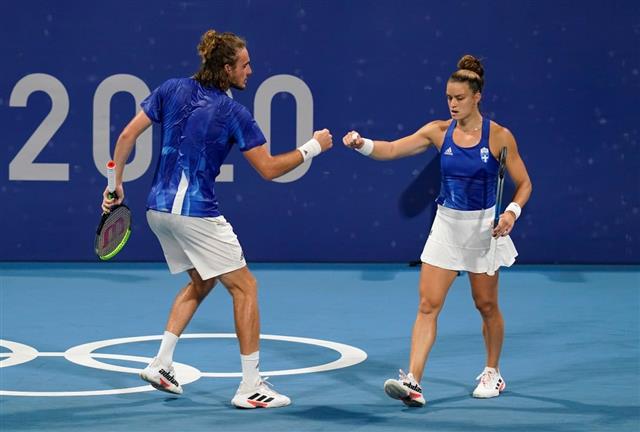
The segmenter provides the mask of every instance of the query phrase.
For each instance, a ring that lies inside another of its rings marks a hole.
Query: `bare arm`
[[[302,154],[296,150],[275,156],[273,156],[269,153],[264,145],[261,145],[243,153],[244,156],[258,173],[266,180],[271,180],[287,173],[303,163],[303,159]]]
[[[122,184],[123,175],[125,164],[135,145],[137,139],[152,123],[148,116],[141,110],[134,117],[124,129],[118,138],[114,152],[114,161],[116,164],[116,199],[110,199],[107,195],[108,191],[105,189],[103,196],[103,202],[102,207],[103,211],[108,211],[112,205],[122,204],[124,197],[124,192]]]
[[[256,171],[266,180],[272,180],[289,172],[303,163],[304,159],[301,152],[297,149],[292,151],[274,156],[270,154],[265,146],[261,145],[243,153],[245,157]],[[328,129],[315,132],[313,138],[319,143],[322,153],[332,146],[332,137]]]
[[[499,135],[500,139],[507,148],[507,152],[506,167],[510,177],[515,185],[515,192],[512,201],[517,203],[520,207],[524,207],[528,201],[532,191],[532,185],[524,161],[521,159],[515,139],[511,132],[507,128],[502,128]]]
[[[148,116],[141,110],[136,115],[122,131],[116,143],[114,154],[114,161],[116,164],[116,184],[121,184],[124,169],[126,162],[134,147],[137,139],[152,123]]]
[[[435,143],[438,135],[441,131],[441,121],[433,121],[424,126],[411,135],[399,139],[394,141],[387,141],[377,140],[373,141],[373,151],[368,156],[378,160],[391,160],[415,155],[423,152],[431,145]],[[363,138],[355,131],[349,131],[343,138],[343,143],[348,147],[354,149],[361,149],[365,143]]]
[[[499,126],[495,133],[496,141],[499,147],[507,147],[507,151],[506,168],[515,185],[515,191],[512,200],[522,208],[526,205],[532,192],[532,185],[525,164],[519,154],[515,138],[509,130],[503,127]],[[513,228],[516,220],[516,214],[512,211],[505,211],[501,216],[498,224],[493,231],[494,236],[505,235],[509,234]]]

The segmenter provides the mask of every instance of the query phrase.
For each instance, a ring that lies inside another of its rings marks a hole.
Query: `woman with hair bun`
[[[438,209],[421,257],[422,264],[419,285],[419,307],[413,328],[408,374],[400,370],[400,379],[388,379],[383,386],[389,397],[400,400],[410,407],[420,407],[426,404],[420,383],[428,356],[436,338],[437,320],[450,287],[460,271],[467,271],[475,304],[482,317],[482,329],[486,350],[486,365],[478,377],[479,382],[472,394],[475,398],[489,398],[498,396],[507,386],[498,368],[504,335],[504,322],[498,304],[499,267],[512,265],[518,254],[509,236],[520,213],[530,197],[532,186],[524,163],[519,154],[514,136],[507,128],[482,116],[479,108],[484,81],[484,70],[480,61],[471,55],[465,55],[458,61],[458,68],[447,80],[446,93],[451,119],[431,121],[411,135],[390,142],[363,138],[355,131],[348,132],[343,138],[344,145],[376,160],[391,160],[418,154],[433,146],[440,152],[441,176],[441,190],[437,199]],[[515,184],[515,192],[511,202],[499,217],[499,223],[492,228],[495,213],[497,176],[499,167],[499,154],[506,147],[506,169]],[[491,258],[490,248],[492,235],[496,240],[495,258]]]
[[[107,189],[103,194],[102,209],[107,211],[124,200],[123,175],[126,162],[139,136],[154,122],[161,125],[162,148],[147,201],[147,221],[160,242],[170,273],[187,272],[191,280],[175,297],[157,356],[139,375],[158,390],[180,395],[183,391],[172,365],[174,349],[180,336],[199,306],[218,281],[225,287],[233,298],[235,326],[240,348],[242,372],[242,381],[231,403],[238,408],[272,408],[290,405],[290,399],[274,390],[259,374],[259,341],[260,327],[256,279],[248,269],[243,251],[231,225],[221,214],[215,192],[215,180],[226,157],[235,145],[257,172],[268,181],[281,176],[332,147],[332,137],[327,129],[316,131],[310,140],[295,150],[274,157],[269,152],[264,135],[247,109],[227,95],[228,88],[243,90],[252,71],[245,41],[233,33],[220,33],[210,29],[203,34],[197,49],[201,59],[200,68],[193,77],[170,79],[152,92],[141,104],[142,109],[125,128],[118,138],[114,153],[116,165],[116,199],[109,198]]]

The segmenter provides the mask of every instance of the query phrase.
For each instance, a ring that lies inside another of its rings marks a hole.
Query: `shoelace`
[[[480,380],[481,384],[485,385],[486,386],[490,383],[493,378],[493,376],[495,373],[489,370],[484,370],[481,374],[476,377],[476,380]]]
[[[399,380],[402,381],[407,381],[413,385],[418,385],[417,381],[413,378],[412,374],[410,377],[410,374],[406,374],[402,369],[399,369]]]
[[[268,381],[269,377],[264,377],[261,381],[258,387],[258,388],[262,389],[263,392],[268,394],[277,395],[278,393],[273,389],[274,385]]]
[[[154,358],[154,359],[150,365],[150,367],[154,368],[158,368],[158,372],[161,370],[163,370],[169,374],[172,378],[175,378],[175,368],[172,366],[164,366],[160,361],[158,358]]]

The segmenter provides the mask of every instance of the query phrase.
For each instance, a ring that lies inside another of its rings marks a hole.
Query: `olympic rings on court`
[[[95,359],[106,359],[132,361],[146,364],[152,361],[152,358],[128,355],[93,353],[98,349],[120,344],[141,342],[162,339],[161,335],[110,339],[93,342],[73,347],[64,352],[41,352],[30,346],[11,341],[0,339],[0,347],[9,348],[10,353],[0,353],[0,368],[14,366],[29,362],[39,357],[63,357],[70,362],[87,367],[116,372],[137,374],[141,370],[102,362]],[[367,353],[358,348],[348,345],[324,340],[298,337],[274,335],[260,335],[261,340],[274,340],[313,345],[331,349],[339,353],[341,358],[325,364],[303,368],[284,370],[262,371],[260,375],[278,376],[322,372],[349,367],[363,362],[367,357]],[[39,391],[17,391],[0,389],[0,396],[45,396],[50,397],[73,396],[93,396],[122,394],[142,392],[155,390],[151,385],[104,390],[74,391],[43,392]],[[183,385],[194,382],[203,377],[211,378],[242,377],[242,372],[223,373],[219,372],[202,372],[196,368],[186,364],[176,362],[172,363]],[[204,333],[200,334],[182,334],[180,339],[225,338],[237,338],[234,333]]]

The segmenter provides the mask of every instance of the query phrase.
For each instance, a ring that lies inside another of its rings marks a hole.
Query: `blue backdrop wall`
[[[434,149],[413,158],[389,162],[375,162],[343,147],[339,138],[353,127],[368,137],[391,140],[411,133],[430,120],[448,118],[444,86],[459,57],[468,52],[485,59],[486,83],[482,105],[483,114],[512,129],[534,184],[534,192],[513,235],[523,263],[640,263],[640,167],[639,136],[640,108],[640,7],[636,1],[422,1],[246,1],[5,2],[0,20],[2,71],[0,75],[0,192],[1,260],[94,260],[92,245],[105,178],[102,172],[120,130],[133,115],[138,102],[167,78],[190,75],[199,67],[195,47],[201,34],[209,28],[237,33],[247,38],[254,72],[247,89],[232,95],[252,111],[270,139],[272,153],[285,152],[307,140],[313,129],[331,128],[336,146],[280,182],[264,182],[236,150],[232,152],[217,189],[224,214],[232,222],[250,261],[408,261],[418,259],[432,219],[439,182],[438,154]],[[155,129],[142,139],[128,169],[127,200],[135,215],[134,235],[118,260],[162,260],[162,253],[144,218],[145,202],[158,152],[159,131]]]

